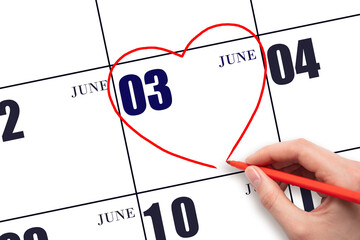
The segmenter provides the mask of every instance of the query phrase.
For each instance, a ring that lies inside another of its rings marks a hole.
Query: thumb
[[[277,184],[264,173],[259,167],[254,166],[250,166],[246,168],[245,173],[252,185],[256,190],[261,202],[264,206],[273,216],[287,233],[293,229],[295,225],[296,226],[300,224],[303,225],[305,216],[303,211],[298,208],[286,197],[284,193]]]

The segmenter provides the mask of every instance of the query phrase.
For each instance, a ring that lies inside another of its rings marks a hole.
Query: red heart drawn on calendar
[[[210,26],[203,30],[190,40],[186,46],[183,51],[176,52],[165,48],[152,46],[144,47],[137,48],[127,52],[120,57],[112,66],[108,76],[107,87],[107,91],[110,102],[115,112],[125,125],[140,137],[155,147],[164,152],[173,156],[193,163],[212,168],[216,168],[216,167],[203,161],[199,161],[179,154],[169,150],[163,147],[156,143],[147,136],[142,133],[136,129],[125,119],[123,115],[119,113],[111,95],[110,89],[111,89],[110,85],[113,73],[116,66],[120,65],[121,60],[122,60],[127,56],[134,53],[146,50],[159,51],[164,55],[176,56],[183,59],[185,55],[189,49],[190,45],[197,39],[205,33],[212,29],[224,27],[231,27],[244,30],[251,34],[248,38],[256,40],[260,48],[263,61],[263,67],[264,71],[262,75],[261,88],[257,87],[257,93],[259,93],[258,97],[254,97],[257,101],[255,107],[251,107],[251,115],[248,119],[240,134],[235,143],[232,147],[226,159],[228,160],[242,139],[249,127],[259,107],[263,94],[265,86],[267,70],[267,65],[266,56],[262,45],[259,39],[252,31],[245,27],[239,24],[231,23],[223,23]],[[239,129],[232,129],[235,131],[239,131]],[[189,116],[182,116],[186,119]],[[235,107],[232,109],[237,110]],[[135,86],[132,87],[135,89]],[[229,62],[229,55],[228,60]],[[249,55],[250,58],[250,52]]]

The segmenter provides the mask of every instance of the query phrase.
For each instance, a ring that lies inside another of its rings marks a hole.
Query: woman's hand
[[[287,186],[283,184],[279,185],[271,179],[259,168],[255,166],[249,166],[245,172],[251,183],[256,190],[262,203],[279,223],[282,227],[290,239],[313,240],[328,240],[335,239],[360,240],[360,205],[324,195],[320,206],[310,212],[306,212],[298,208],[292,203],[288,199],[282,191]],[[303,139],[279,143],[262,148],[246,159],[247,164],[265,166],[305,177],[315,179],[327,183],[353,190],[360,191],[360,163],[355,161],[349,160]]]

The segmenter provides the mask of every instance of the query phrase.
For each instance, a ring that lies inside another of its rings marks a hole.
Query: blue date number
[[[134,74],[130,74],[121,78],[119,82],[119,86],[121,98],[124,110],[129,115],[135,116],[143,113],[146,109],[146,98],[142,81],[140,77]],[[158,83],[153,86],[154,94],[147,96],[150,105],[152,109],[157,110],[162,110],[166,109],[171,106],[172,102],[172,97],[170,89],[167,85],[168,79],[167,75],[165,71],[161,69],[154,69],[145,73],[144,80],[145,85],[152,84],[156,83],[156,78]]]

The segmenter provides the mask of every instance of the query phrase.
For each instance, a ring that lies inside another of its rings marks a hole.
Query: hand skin
[[[249,166],[245,172],[251,183],[255,189],[263,205],[273,216],[279,223],[289,238],[293,240],[331,240],[333,239],[360,240],[360,205],[342,200],[333,197],[322,195],[322,201],[319,207],[310,212],[306,212],[296,207],[285,195],[282,190],[287,186],[283,184],[279,185],[271,179],[259,168],[255,166]],[[267,146],[259,150],[246,159],[247,164],[265,166],[287,172],[357,191],[360,191],[360,163],[342,157],[303,139],[283,142]]]

